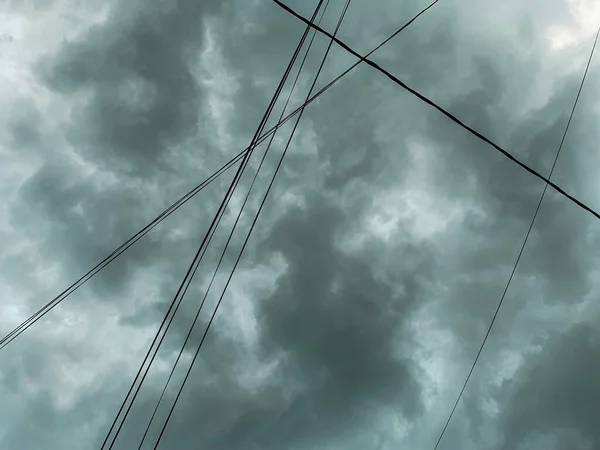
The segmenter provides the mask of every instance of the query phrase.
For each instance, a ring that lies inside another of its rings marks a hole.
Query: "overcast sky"
[[[161,448],[232,450],[345,450],[432,449],[492,318],[543,189],[544,184],[369,67],[362,64],[306,109],[276,182],[161,443]],[[4,336],[183,194],[248,145],[305,26],[268,0],[3,0],[0,11],[0,333]],[[483,355],[439,449],[591,450],[599,448],[600,360],[600,225],[592,216],[549,190]],[[98,449],[233,174],[231,169],[0,353],[0,448],[10,450],[51,449]],[[600,18],[600,4],[594,0],[442,0],[372,57],[379,64],[544,174],[548,173],[575,98]],[[135,449],[206,287],[251,178],[249,170],[228,211],[115,447]],[[595,57],[553,179],[566,190],[599,211],[600,55]],[[352,0],[338,36],[361,53],[367,53],[428,4],[429,0]],[[201,318],[205,326],[292,127],[280,129]],[[303,102],[328,41],[318,35],[290,103],[293,109]],[[153,442],[200,339],[199,328],[186,352],[147,445]],[[322,87],[356,60],[334,44],[316,87]],[[321,25],[332,32],[344,2],[332,0]],[[286,0],[287,4],[309,18],[318,0]],[[256,168],[264,144],[250,161]]]

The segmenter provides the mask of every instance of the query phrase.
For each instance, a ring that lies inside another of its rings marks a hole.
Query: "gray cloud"
[[[113,164],[116,157],[120,161],[114,168],[136,171],[164,163],[161,155],[185,136],[194,132],[198,115],[198,106],[202,97],[193,73],[193,65],[202,42],[202,18],[218,8],[215,3],[183,1],[166,4],[126,3],[115,9],[108,23],[93,27],[82,39],[66,43],[44,68],[43,76],[49,88],[64,94],[83,92],[92,98],[77,113],[79,117],[69,134],[72,141],[80,148],[86,149],[90,158],[102,158],[96,162]]]
[[[600,443],[595,418],[599,394],[595,376],[598,372],[596,353],[598,346],[598,332],[596,328],[584,323],[575,327],[564,335],[558,335],[549,344],[542,354],[525,369],[526,373],[517,384],[503,420],[508,434],[503,448],[516,448],[519,443],[539,433],[559,442],[569,439],[573,440],[574,448],[596,448]],[[561,448],[556,443],[554,448]]]
[[[448,412],[504,287],[543,185],[366,66],[361,66],[307,109],[281,173],[164,439],[164,448],[365,448],[430,448]],[[0,156],[16,174],[17,182],[0,182],[6,219],[0,219],[2,297],[9,306],[0,318],[0,329],[7,332],[21,315],[73,280],[184,191],[246,145],[304,27],[267,0],[256,2],[116,2],[107,18],[33,62],[25,60],[42,95],[11,99]],[[97,448],[229,180],[225,176],[116,262],[85,289],[1,354],[0,389],[7,400],[0,409],[0,439],[7,448]],[[442,448],[596,448],[598,437],[593,426],[595,328],[578,325],[581,317],[594,322],[596,222],[549,192],[487,349],[445,438]],[[508,2],[483,8],[476,2],[443,1],[375,56],[376,61],[544,173],[548,171],[579,82],[587,43],[552,51],[546,35],[559,25],[579,29],[566,2]],[[136,444],[204,289],[228,227],[211,249],[119,442],[120,449]],[[596,174],[593,168],[597,86],[592,73],[557,170],[556,180],[583,198],[593,199]],[[413,2],[352,3],[342,37],[364,53],[427,3]],[[327,43],[319,36],[292,104],[299,105]],[[337,48],[331,55],[319,84],[326,83],[354,60]],[[286,134],[280,133],[265,172],[272,171]],[[261,177],[249,207],[256,208],[267,180]],[[330,29],[342,2],[333,2],[324,24]],[[295,1],[289,4],[308,16],[314,5]],[[197,345],[199,333],[185,351],[186,363]],[[246,231],[252,216],[245,215],[241,227]],[[223,222],[230,227],[233,212]]]

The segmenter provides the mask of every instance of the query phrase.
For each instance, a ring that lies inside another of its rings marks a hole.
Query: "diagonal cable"
[[[569,194],[560,187],[543,175],[518,159],[506,150],[479,132],[467,125],[455,116],[422,94],[410,87],[388,71],[366,57],[362,56],[352,49],[346,44],[322,28],[312,24],[311,26],[335,41],[339,45],[347,51],[385,75],[392,81],[427,104],[431,106],[455,123],[479,139],[485,142],[501,153],[506,157],[533,175],[546,183],[552,187],[563,196],[583,209],[600,219],[600,214],[588,205]],[[288,6],[284,4],[279,0],[272,0],[278,5],[291,14],[303,22],[308,23],[306,19]]]
[[[204,188],[246,155],[250,150],[249,146],[228,162],[220,169],[204,181],[188,192],[166,209],[151,222],[122,244],[103,260],[54,298],[0,340],[0,350],[1,350],[84,284],[120,255],[144,236],[167,217],[186,203]],[[262,135],[257,142],[257,145],[263,142],[295,116],[306,106],[310,104],[342,78],[364,61],[360,59],[313,95],[307,101]],[[440,0],[435,0],[426,7],[366,55],[366,57],[370,56],[408,27],[418,18],[436,4]]]
[[[231,240],[234,231],[238,223],[260,171],[273,142],[275,134],[273,133],[254,176],[244,200],[241,206],[231,232],[225,245],[225,249],[222,253],[209,284],[206,290],[183,344],[164,385],[147,425],[137,450],[141,450],[172,378],[200,315],[224,257],[227,248]],[[302,60],[284,106],[278,121],[282,122],[286,111],[314,41],[317,33],[315,29]],[[330,0],[327,0],[320,18],[318,24],[320,24],[329,6]]]
[[[548,187],[548,183],[546,183],[543,190],[518,255],[511,272],[486,333],[459,393],[448,417],[435,445],[434,450],[437,450],[461,399],[478,361],[490,334],[504,300],[523,253],[541,206]],[[551,178],[557,163],[581,94],[594,53],[600,32],[600,27],[595,38],[589,58],[565,129],[552,165],[548,178]]]
[[[154,219],[113,251],[100,262],[70,286],[50,301],[12,331],[0,340],[0,351],[27,329],[69,296],[103,269],[115,259],[123,253],[169,216],[235,164],[243,158],[245,151],[237,155],[209,177],[172,204]]]
[[[207,247],[222,216],[238,184],[242,174],[248,163],[258,139],[264,128],[270,114],[296,60],[311,27],[307,26],[302,37],[270,102],[251,141],[250,150],[244,157],[218,209],[216,214],[197,251],[172,301],[144,359],[119,409],[103,442],[101,449],[105,448],[112,433],[115,428],[128,401],[130,402],[116,430],[109,448],[112,449],[139,392],[141,385],[132,393],[142,373],[147,361],[150,361],[143,374],[144,379],[158,351],[158,346],[152,355],[152,351],[167,321],[173,307],[180,304],[182,299],[181,293],[187,289],[204,254],[203,250]],[[324,0],[319,0],[311,21],[315,18]],[[168,328],[163,332],[166,334]]]
[[[211,326],[231,280],[236,269],[263,207],[287,152],[300,120],[304,111],[304,107],[300,112],[274,173],[269,184],[243,244],[214,310],[208,323],[201,340],[174,401],[153,449],[157,449],[185,385]],[[307,97],[309,98],[321,72],[332,45],[333,41],[330,42],[313,81]],[[347,0],[333,35],[336,35],[347,10],[350,4],[351,0]],[[226,249],[225,247],[221,259],[222,259]],[[230,238],[234,231],[232,230]]]

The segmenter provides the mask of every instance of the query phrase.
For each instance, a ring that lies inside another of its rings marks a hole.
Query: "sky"
[[[543,183],[363,63],[306,108],[274,184],[158,448],[233,450],[343,450],[433,449],[498,304],[544,187]],[[7,0],[0,7],[0,335],[7,334],[172,203],[248,145],[306,26],[269,0]],[[599,450],[600,434],[596,425],[600,367],[600,226],[594,217],[549,188],[488,342],[438,449]],[[230,169],[0,353],[0,449],[98,449],[235,172]],[[600,20],[600,4],[592,0],[442,0],[372,56],[373,60],[541,173],[548,174],[571,110]],[[210,279],[264,150],[258,146],[114,448],[136,449]],[[600,56],[596,54],[552,179],[569,193],[599,211]],[[291,121],[278,131],[192,337],[184,352],[144,448],[152,448],[294,125]],[[425,0],[353,0],[337,35],[359,53],[367,53],[427,5]],[[287,111],[303,103],[329,41],[317,34]],[[315,86],[318,90],[357,60],[334,44]],[[320,25],[333,32],[344,2],[331,0]],[[317,0],[285,0],[287,4],[308,18]],[[268,126],[275,124],[292,85],[287,83]]]

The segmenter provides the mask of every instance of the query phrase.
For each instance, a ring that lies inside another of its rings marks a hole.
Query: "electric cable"
[[[504,300],[521,258],[538,214],[549,184],[545,183],[542,193],[538,202],[533,216],[507,282],[487,330],[465,380],[454,404],[435,445],[434,450],[437,450],[468,384],[490,334]],[[555,168],[563,146],[583,88],[587,75],[594,53],[600,32],[600,27],[595,38],[589,58],[566,126],[563,134],[548,177],[551,178]]]
[[[256,132],[251,141],[250,149],[244,156],[233,179],[205,236],[175,295],[144,359],[134,379],[102,444],[101,449],[104,449],[134,389],[147,361],[150,360],[145,376],[157,353],[158,347],[151,357],[153,346],[159,338],[162,329],[165,325],[171,312],[184,288],[191,281],[191,277],[200,262],[203,248],[208,245],[208,240],[212,237],[214,228],[222,213],[225,210],[254,149],[259,136],[262,131],[296,59],[311,27],[307,26],[279,84],[263,117],[260,122]],[[139,386],[132,397],[129,405],[115,433],[109,448],[112,449],[130,411],[139,391]],[[313,21],[324,0],[319,0],[318,4],[313,15]]]
[[[175,211],[237,162],[241,160],[251,148],[247,147],[228,162],[220,169],[207,179],[185,194],[161,213],[155,219],[118,247],[112,253],[54,298],[0,340],[0,351],[2,349],[74,292],[135,243],[144,236],[163,220]],[[334,85],[342,78],[364,61],[359,59],[316,93],[277,124],[272,127],[258,139],[257,145],[263,142],[295,116],[306,106],[310,104]],[[441,0],[435,0],[416,15],[366,55],[367,58],[409,26],[418,18]]]
[[[195,325],[204,306],[208,294],[211,288],[226,251],[223,251],[217,265],[206,291],[198,308],[194,319],[178,355],[169,374],[154,408],[137,450],[141,450],[155,418],[161,403],[185,348],[193,331]],[[261,160],[241,207],[228,239],[225,245],[225,249],[227,248],[249,197],[251,191],[256,181],[258,175],[263,165],[270,148],[273,142],[275,134],[273,133]],[[283,118],[292,96],[313,43],[316,36],[316,31],[315,29],[302,60],[282,111],[278,121],[281,122]],[[330,0],[327,0],[318,23],[320,24],[329,6]],[[184,291],[183,296],[187,293]]]
[[[388,71],[366,57],[368,56],[362,56],[352,49],[346,44],[322,28],[312,24],[311,26],[332,39],[339,45],[353,55],[360,59],[380,72],[402,88],[437,110],[452,121],[479,139],[490,145],[496,150],[531,174],[543,181],[555,189],[559,193],[578,206],[600,219],[600,214],[588,205],[569,194],[542,174],[521,161],[506,150],[473,128],[467,125],[455,116],[425,96],[409,86]],[[282,8],[303,22],[308,23],[306,19],[288,6],[284,4],[279,0],[271,0]]]
[[[291,134],[273,175],[270,183],[258,209],[245,240],[232,269],[220,297],[208,323],[200,343],[197,349],[180,388],[167,417],[154,447],[154,450],[156,450],[164,433],[185,385],[188,379],[194,364],[211,326],[231,280],[254,228],[260,213],[265,203],[267,197],[273,185],[276,176],[280,168],[303,113],[304,109],[302,109],[297,119]],[[325,62],[327,56],[331,48],[332,42],[331,41],[315,77],[307,98],[310,96]],[[346,0],[345,8],[334,33],[336,35],[342,20],[346,12],[351,0]]]

